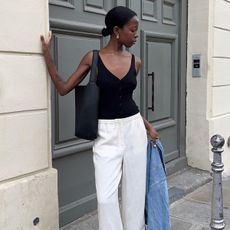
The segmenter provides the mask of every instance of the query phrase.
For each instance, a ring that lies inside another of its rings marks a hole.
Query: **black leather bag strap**
[[[98,55],[99,51],[97,50],[93,50],[93,57],[91,70],[90,75],[90,80],[88,81],[92,82],[96,82],[97,76],[97,71]]]

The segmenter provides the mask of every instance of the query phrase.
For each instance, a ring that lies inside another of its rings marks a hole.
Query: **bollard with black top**
[[[213,161],[212,165],[213,177],[212,198],[211,205],[211,221],[210,226],[212,230],[221,230],[225,228],[224,218],[223,211],[223,203],[222,182],[222,173],[224,169],[224,165],[222,162],[222,157],[221,155],[223,151],[224,151],[222,147],[223,147],[225,142],[224,138],[220,135],[213,135],[211,139],[212,150],[213,154]]]

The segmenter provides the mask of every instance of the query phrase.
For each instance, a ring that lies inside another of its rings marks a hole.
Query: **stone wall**
[[[230,135],[230,104],[229,100],[230,96],[230,67],[229,69],[230,60],[230,1],[222,0],[205,0],[201,2],[198,0],[188,0],[188,39],[187,62],[187,113],[186,136],[186,151],[189,165],[206,170],[211,170],[212,155],[210,143],[211,136],[215,134],[221,134],[227,140]],[[201,54],[201,78],[192,78],[192,56],[195,52]],[[225,166],[225,173],[230,171],[230,148],[225,143],[225,151],[223,155],[223,159]]]
[[[40,34],[47,34],[49,26],[48,5],[48,0],[28,0],[6,1],[0,0],[0,19],[1,23],[0,34],[0,160],[0,211],[0,229],[11,230],[21,229],[26,230],[38,229],[45,230],[54,230],[58,229],[58,210],[57,187],[57,174],[56,170],[52,168],[51,151],[50,106],[50,83],[41,53]]]

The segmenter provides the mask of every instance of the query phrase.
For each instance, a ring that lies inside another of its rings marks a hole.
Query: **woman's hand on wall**
[[[46,39],[42,34],[40,37],[40,38],[42,45],[42,50],[43,54],[47,52],[48,51],[49,51],[50,46],[52,38],[52,33],[50,30]]]

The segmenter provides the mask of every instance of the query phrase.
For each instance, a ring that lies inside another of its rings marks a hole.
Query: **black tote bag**
[[[75,89],[75,135],[76,137],[88,140],[93,140],[97,138],[98,128],[98,114],[99,92],[99,88],[96,83],[97,75],[98,50],[93,50],[93,59],[91,68],[90,77],[88,84],[84,86],[76,86]]]

